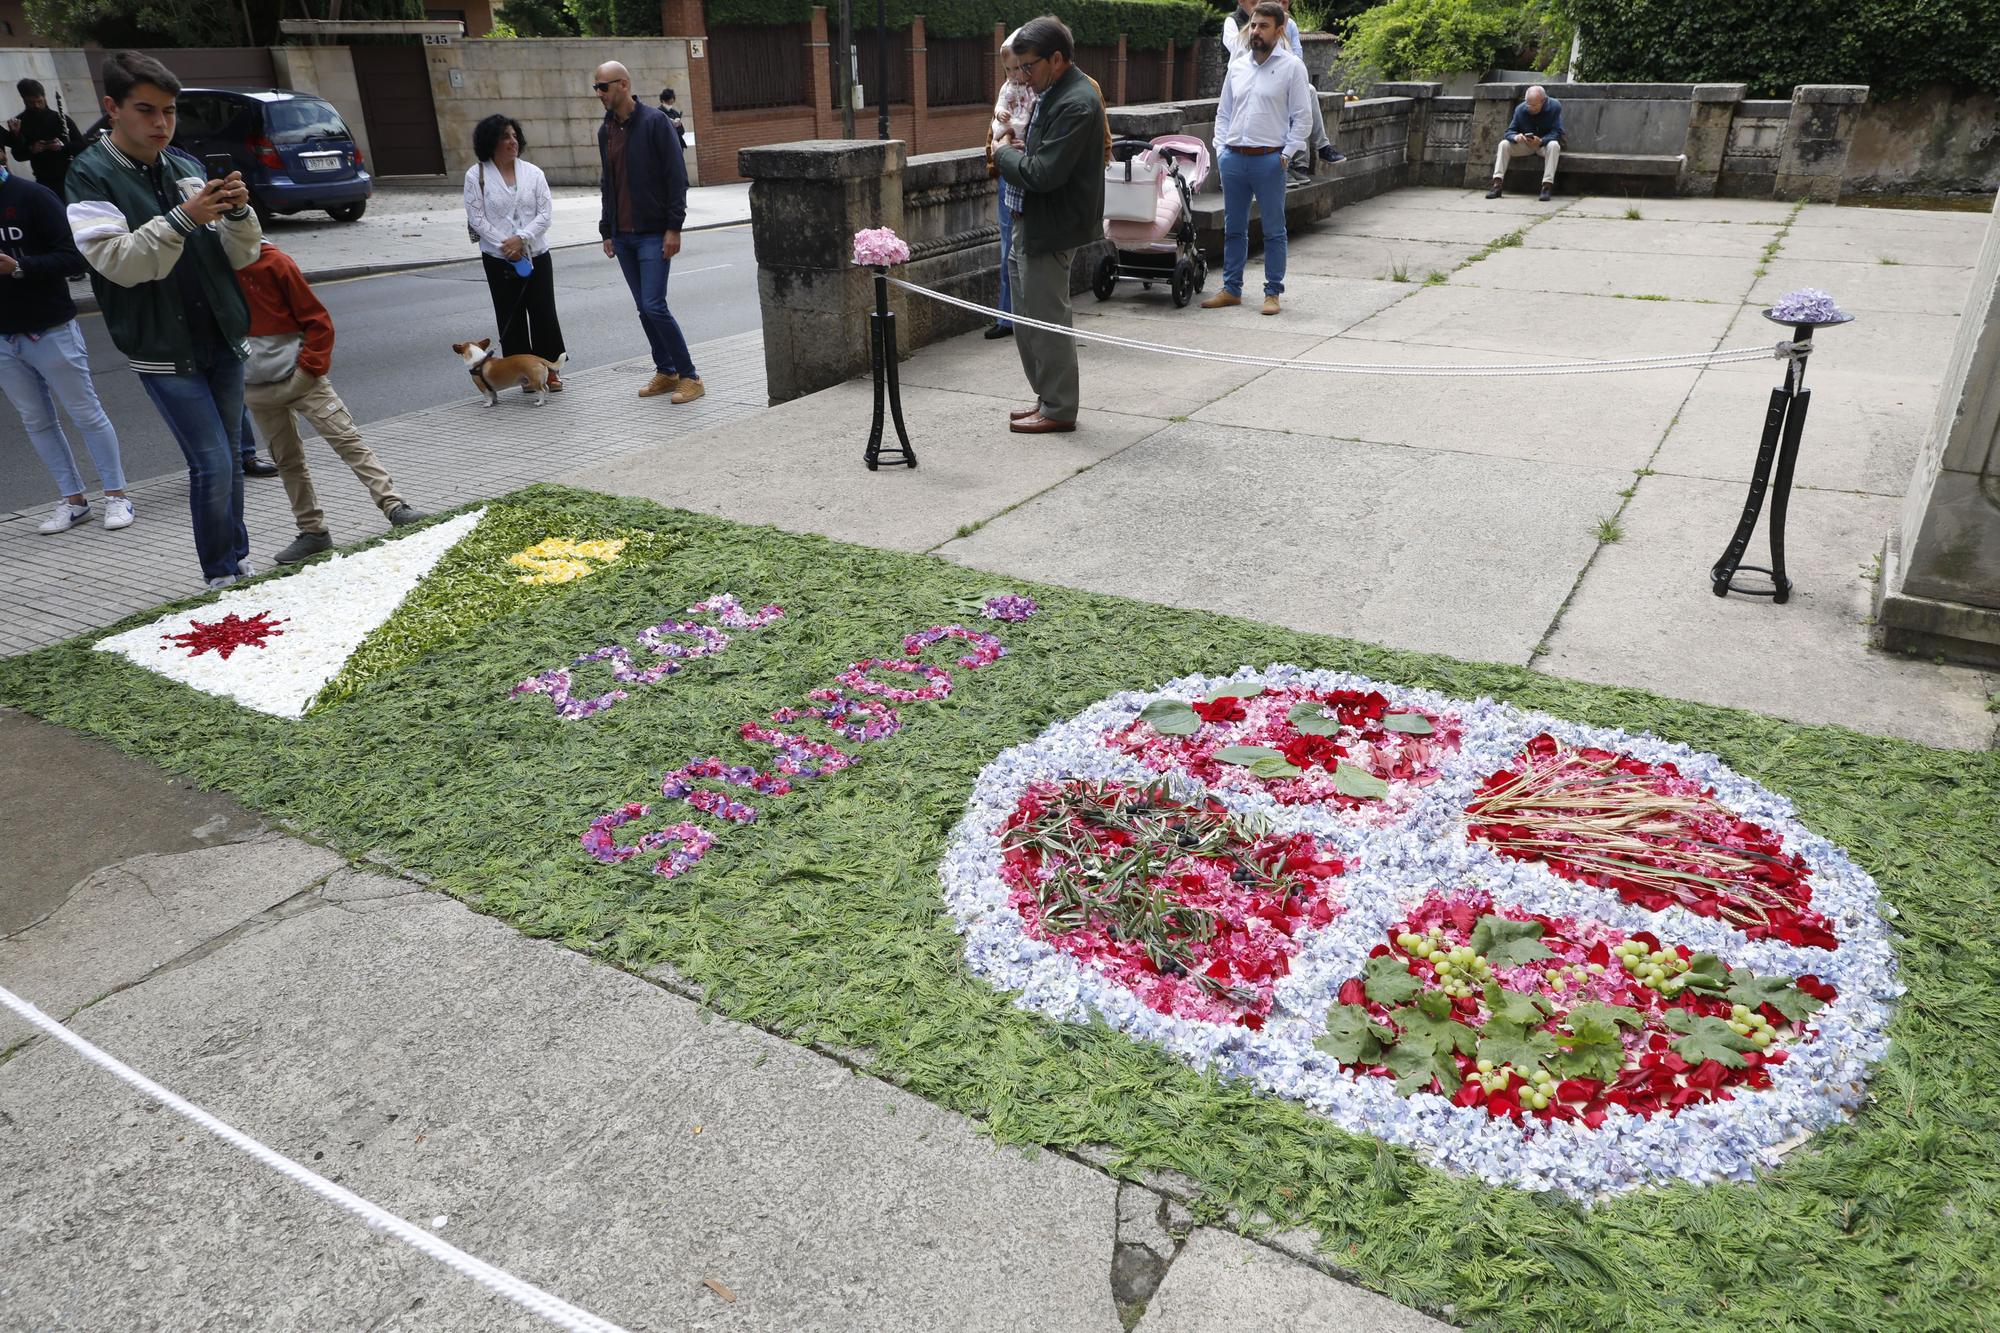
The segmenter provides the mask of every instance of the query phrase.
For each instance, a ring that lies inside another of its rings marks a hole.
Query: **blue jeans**
[[[1225,209],[1224,288],[1231,294],[1241,296],[1247,255],[1249,213],[1253,196],[1260,211],[1263,230],[1265,295],[1282,294],[1287,254],[1287,237],[1285,213],[1285,158],[1282,151],[1249,157],[1223,150],[1220,163]]]
[[[662,237],[660,233],[620,233],[611,237],[616,257],[632,294],[650,344],[656,372],[698,379],[684,335],[667,304],[667,288],[671,262],[661,254]]]
[[[174,436],[189,466],[191,515],[197,555],[205,579],[240,574],[239,564],[248,554],[249,542],[243,516],[243,475],[237,446],[244,409],[243,363],[227,350],[218,348],[198,352],[194,374],[142,374],[137,377]]]
[[[74,319],[32,337],[27,334],[0,336],[0,389],[19,413],[31,443],[65,497],[84,494],[85,486],[56,412],[59,402],[82,436],[104,491],[122,491],[125,483],[117,435],[96,394],[90,372],[87,347],[78,323]]]
[[[1013,241],[1013,214],[1007,206],[1004,189],[999,196],[998,219],[1000,242],[1000,276],[997,309],[1013,314],[1011,274]],[[1011,328],[1011,321],[1000,319],[995,321],[998,327]]]

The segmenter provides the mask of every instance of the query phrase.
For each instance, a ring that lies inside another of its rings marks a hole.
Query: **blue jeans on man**
[[[650,344],[656,373],[688,379],[699,379],[680,326],[668,307],[667,290],[671,261],[662,254],[663,234],[618,232],[611,237],[614,252],[633,297]]]
[[[997,309],[1009,314],[1013,313],[1011,280],[1014,214],[1007,204],[1005,190],[1000,192],[998,218],[1000,242],[1000,266],[999,291]],[[996,319],[996,328],[1012,328],[1010,320]]]
[[[73,320],[35,335],[21,334],[0,336],[0,390],[19,413],[30,441],[64,497],[82,495],[86,488],[56,411],[59,403],[80,433],[103,490],[118,493],[126,487],[117,435],[97,396],[90,373],[87,346],[77,321]]]
[[[243,473],[238,450],[244,407],[244,364],[225,348],[198,348],[195,374],[140,374],[139,380],[175,438],[189,467],[189,498],[197,556],[206,580],[239,576],[250,545],[243,515]]]
[[[1223,286],[1228,293],[1241,297],[1248,250],[1249,213],[1253,197],[1257,204],[1263,227],[1265,295],[1282,295],[1287,255],[1287,236],[1285,210],[1286,164],[1282,151],[1248,156],[1223,149],[1219,166],[1223,188],[1225,233]]]

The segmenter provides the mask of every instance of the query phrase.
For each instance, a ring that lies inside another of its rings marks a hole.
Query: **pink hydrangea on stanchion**
[[[873,268],[877,309],[871,316],[871,363],[874,391],[873,413],[870,438],[864,453],[864,462],[869,471],[878,470],[883,461],[915,468],[918,462],[903,422],[897,373],[894,317],[888,306],[888,266],[909,262],[911,249],[892,229],[884,227],[857,231],[852,245],[855,265]],[[883,443],[885,398],[902,447],[884,452]]]

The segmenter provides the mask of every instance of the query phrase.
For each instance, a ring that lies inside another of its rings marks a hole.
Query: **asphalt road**
[[[474,396],[452,344],[494,334],[495,320],[480,265],[476,262],[323,284],[314,288],[336,323],[336,343],[331,379],[359,424]],[[754,330],[759,326],[755,265],[748,226],[690,233],[670,276],[669,301],[691,344]],[[584,369],[645,354],[646,344],[618,265],[593,245],[553,251],[560,315],[572,369]],[[127,478],[134,482],[186,469],[180,451],[95,313],[82,316],[98,393],[118,431]],[[0,512],[43,507],[56,499],[53,484],[11,409],[0,408]],[[65,422],[65,430],[88,482],[93,475],[81,440]]]

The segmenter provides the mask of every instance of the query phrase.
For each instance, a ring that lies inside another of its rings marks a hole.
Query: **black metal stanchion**
[[[1793,585],[1785,574],[1784,535],[1789,496],[1811,394],[1802,384],[1807,361],[1812,351],[1815,330],[1852,321],[1852,315],[1821,322],[1798,323],[1778,318],[1767,308],[1762,314],[1776,323],[1792,323],[1793,339],[1785,349],[1789,359],[1784,383],[1772,390],[1746,500],[1736,528],[1722,557],[1711,567],[1711,589],[1718,598],[1733,592],[1743,595],[1769,597],[1778,605],[1788,601]],[[1770,503],[1769,541],[1772,561],[1768,568],[1743,563],[1768,491]],[[1737,586],[1736,576],[1745,571],[1770,575],[1771,586],[1767,588]]]
[[[870,317],[871,339],[871,360],[874,394],[872,427],[863,462],[869,470],[877,470],[883,462],[916,468],[918,461],[904,425],[899,392],[894,316],[888,305],[887,269],[878,266],[875,271],[876,310]],[[885,396],[901,447],[883,450]]]

